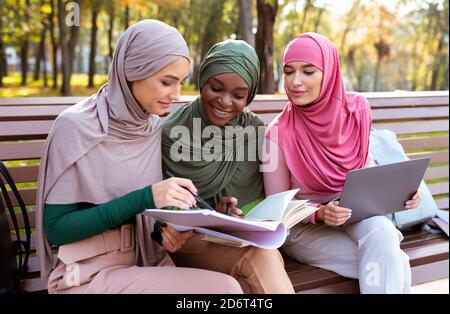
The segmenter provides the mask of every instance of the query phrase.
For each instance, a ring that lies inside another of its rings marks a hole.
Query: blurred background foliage
[[[227,38],[244,39],[256,48],[261,61],[262,78],[258,93],[273,93],[282,91],[280,62],[284,47],[294,35],[304,32],[318,32],[330,38],[339,50],[343,72],[347,89],[365,92],[403,90],[448,90],[449,56],[449,31],[448,0],[226,0],[77,0],[73,1],[55,0],[0,0],[0,97],[71,95],[90,95],[107,81],[107,74],[118,38],[127,27],[142,19],[152,18],[161,20],[179,29],[189,46],[192,62],[190,79],[183,89],[183,94],[195,94],[198,68],[201,59],[213,44]],[[79,23],[79,27],[67,25],[66,20]]]

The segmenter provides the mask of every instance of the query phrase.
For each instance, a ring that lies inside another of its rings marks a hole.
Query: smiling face
[[[309,63],[301,61],[294,61],[287,63],[284,67],[284,81],[289,98],[296,106],[304,106],[309,104],[316,100],[319,97],[322,83],[323,73],[320,69]]]
[[[136,100],[147,112],[162,116],[169,108],[172,101],[178,100],[180,95],[181,85],[188,75],[189,67],[189,62],[186,58],[182,57],[162,68],[162,69],[155,74],[145,79],[131,82],[131,91]]]
[[[219,126],[223,126],[233,118],[241,113],[241,112],[246,106],[249,93],[249,87],[243,78],[235,73],[223,73],[210,78],[201,90],[201,97],[203,106],[209,120],[213,124]]]

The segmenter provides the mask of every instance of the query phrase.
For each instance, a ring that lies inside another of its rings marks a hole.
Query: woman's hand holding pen
[[[337,201],[332,201],[325,206],[321,206],[318,211],[318,219],[324,221],[325,225],[332,226],[339,226],[345,223],[351,216],[351,210],[347,208],[336,206],[340,203]]]
[[[175,206],[184,209],[188,210],[192,207],[196,206],[196,201],[193,194],[197,195],[198,191],[190,179],[178,178],[174,177],[154,184],[152,186],[153,196],[154,202],[157,208],[162,208],[168,206]]]
[[[230,215],[230,216],[238,218],[244,218],[245,216],[242,211],[238,208],[237,209],[238,201],[236,198],[229,196],[224,196],[216,206],[215,210],[224,214]]]

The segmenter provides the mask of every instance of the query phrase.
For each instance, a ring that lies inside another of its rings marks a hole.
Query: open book
[[[195,230],[205,235],[204,240],[221,244],[240,247],[250,245],[268,249],[272,249],[280,247],[285,241],[287,234],[287,230],[319,209],[309,204],[308,201],[300,200],[292,200],[300,189],[295,189],[269,196],[248,212],[244,219],[237,218],[225,215],[215,211],[207,210],[173,210],[147,209],[145,213],[172,225],[179,231]]]
[[[284,224],[279,222],[264,222],[247,220],[233,217],[214,211],[205,209],[195,210],[174,210],[152,209],[147,209],[144,214],[152,216],[172,225],[176,230],[181,231],[194,230],[205,235],[209,235],[212,238],[226,240],[239,246],[238,243],[242,243],[242,245],[251,245],[262,248],[269,249],[274,249],[280,247],[285,241],[287,234],[287,230]]]
[[[299,189],[295,189],[283,192],[269,196],[247,213],[246,218],[247,220],[262,221],[272,221],[283,222],[286,226],[289,229],[301,221],[315,212],[318,208],[312,205],[306,200],[293,200],[294,196],[298,193]]]
[[[312,205],[306,200],[293,200],[294,196],[298,193],[299,189],[294,189],[284,192],[283,192],[269,196],[247,213],[245,220],[250,221],[262,221],[282,222],[288,230],[300,222],[307,217],[314,213],[318,208]],[[230,246],[239,247],[243,247],[249,245],[241,241],[232,241],[220,237],[216,237],[212,235],[204,235],[203,240]]]

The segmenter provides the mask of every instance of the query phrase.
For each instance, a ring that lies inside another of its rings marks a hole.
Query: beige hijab
[[[44,211],[44,204],[69,204],[83,202],[98,204],[103,203],[135,190],[140,189],[162,180],[161,165],[161,121],[159,117],[145,112],[134,98],[128,86],[128,82],[146,78],[156,73],[165,66],[181,57],[188,58],[188,48],[180,33],[174,28],[162,22],[154,20],[144,20],[130,27],[119,39],[110,70],[108,83],[101,88],[98,93],[64,111],[55,121],[46,142],[42,156],[39,174],[37,198],[37,211],[38,253],[41,263],[41,277],[46,279],[56,262],[46,237],[43,223]],[[153,221],[145,216],[139,214],[136,218],[136,264],[150,266],[157,264],[164,256],[159,246],[154,244],[150,237],[153,227]]]

